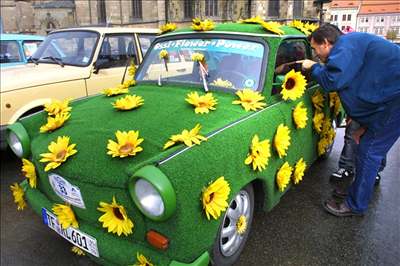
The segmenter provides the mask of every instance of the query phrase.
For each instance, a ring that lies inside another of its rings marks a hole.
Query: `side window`
[[[149,48],[151,44],[154,40],[155,39],[155,35],[149,34],[139,34],[139,42],[140,44],[143,58]]]
[[[134,37],[133,33],[128,35],[109,35],[104,38],[98,58],[98,60],[101,60],[107,68],[122,67],[126,65],[128,59],[128,55],[130,56],[134,55],[137,58],[134,41]]]
[[[23,49],[25,56],[25,57],[29,57],[33,55],[34,51],[35,52],[42,41],[24,41],[23,44]]]
[[[19,44],[15,41],[1,41],[0,52],[0,63],[11,63],[20,62],[22,61],[19,49]]]

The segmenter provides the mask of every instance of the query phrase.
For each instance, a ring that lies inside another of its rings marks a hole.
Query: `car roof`
[[[0,34],[0,39],[3,40],[43,40],[46,38],[43,36],[36,35],[20,34]]]
[[[56,30],[52,31],[51,33],[57,32],[68,31],[95,31],[101,33],[99,34],[108,33],[152,33],[154,34],[159,33],[159,29],[155,28],[141,28],[121,27],[77,27],[73,28],[68,28]]]

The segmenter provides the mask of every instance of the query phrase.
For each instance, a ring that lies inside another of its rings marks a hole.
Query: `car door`
[[[138,61],[140,52],[136,44],[134,33],[125,33],[121,34],[106,34],[103,39],[99,53],[94,66],[93,72],[88,80],[86,81],[87,85],[87,91],[88,95],[99,93],[105,88],[114,87],[121,83],[125,70],[127,64],[130,64],[131,59],[135,59],[135,64],[138,64]]]

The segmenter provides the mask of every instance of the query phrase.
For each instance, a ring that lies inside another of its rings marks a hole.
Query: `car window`
[[[207,71],[206,79],[208,86],[221,87],[237,90],[245,88],[257,90],[260,84],[262,63],[264,58],[265,46],[257,42],[246,40],[239,40],[219,38],[212,38],[208,39],[184,39],[163,41],[155,44],[144,61],[141,69],[138,71],[137,81],[157,81],[161,79],[165,81],[172,82],[198,84],[202,83],[201,75],[202,67]],[[192,60],[193,53],[201,53],[205,58],[204,66]],[[165,49],[168,53],[168,59],[166,65],[163,59],[160,59],[160,52]]]
[[[109,35],[104,38],[98,58],[98,60],[101,60],[103,64],[106,68],[119,67],[125,66],[127,62],[128,58],[128,53],[131,57],[133,54],[137,58],[134,41],[134,34],[127,34],[125,35]]]
[[[36,41],[24,41],[23,44],[23,49],[25,56],[25,57],[29,57],[33,55],[42,41],[38,41],[34,40]]]
[[[144,58],[144,56],[147,52],[150,47],[151,43],[154,41],[155,37],[155,35],[147,34],[140,34],[138,35],[141,48],[141,49],[143,56]]]
[[[22,60],[19,48],[19,45],[17,41],[1,41],[0,50],[0,63],[10,63],[21,62]]]

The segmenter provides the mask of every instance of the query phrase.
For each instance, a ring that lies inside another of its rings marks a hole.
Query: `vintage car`
[[[113,86],[120,81],[124,74],[126,64],[133,58],[139,63],[159,30],[155,29],[133,28],[88,27],[58,30],[51,32],[41,46],[32,56],[28,64],[7,69],[2,69],[1,74],[0,96],[1,100],[1,132],[2,148],[6,144],[4,135],[6,126],[13,123],[19,118],[43,109],[44,104],[48,103],[53,98],[68,98],[75,99],[98,93],[105,86]]]
[[[172,30],[156,38],[136,72],[136,85],[129,88],[129,95],[115,96],[119,90],[75,101],[69,105],[56,102],[43,112],[27,117],[8,127],[8,141],[15,153],[24,159],[23,174],[28,178],[19,184],[15,183],[12,188],[18,208],[23,209],[26,201],[42,217],[44,224],[84,251],[96,262],[107,265],[209,265],[231,265],[237,260],[247,240],[255,209],[269,211],[277,204],[288,189],[302,180],[305,171],[318,157],[328,153],[335,135],[334,121],[341,116],[337,95],[326,95],[299,67],[299,61],[313,55],[304,28],[259,21],[245,20],[240,23],[214,24],[202,21],[196,23],[205,23],[205,30],[187,28]],[[52,127],[48,122],[57,113],[68,113],[69,118]],[[277,74],[275,69],[283,64],[289,67]]]
[[[27,64],[28,60],[37,49],[40,44],[41,44],[45,37],[36,35],[18,34],[0,34],[0,65],[1,69],[22,64]]]

